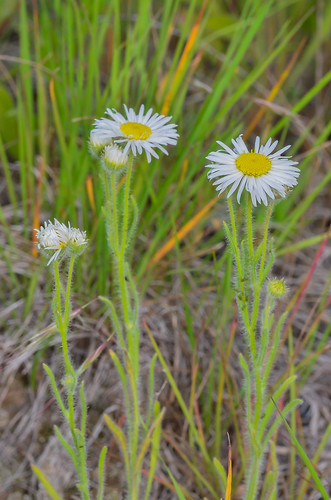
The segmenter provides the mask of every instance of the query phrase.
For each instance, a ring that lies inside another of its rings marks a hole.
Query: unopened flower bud
[[[102,157],[103,163],[103,167],[108,171],[112,173],[117,173],[125,169],[128,165],[129,159],[129,155],[120,147],[115,144],[105,146],[104,151]]]
[[[95,130],[92,130],[90,134],[90,138],[88,143],[89,149],[92,155],[99,158],[102,154],[106,146],[110,144],[110,142],[109,138],[104,137],[99,133]]]
[[[275,298],[279,298],[283,297],[286,293],[287,292],[287,288],[285,284],[284,279],[273,279],[268,281],[268,291],[270,295],[271,296]]]

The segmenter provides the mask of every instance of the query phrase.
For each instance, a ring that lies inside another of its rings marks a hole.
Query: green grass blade
[[[329,500],[329,496],[325,490],[324,486],[319,478],[313,465],[306,454],[286,420],[276,403],[272,398],[272,400],[276,408],[288,431],[291,437],[292,441],[296,447],[299,454],[302,460],[306,466],[317,487],[318,490],[321,494],[324,500]]]

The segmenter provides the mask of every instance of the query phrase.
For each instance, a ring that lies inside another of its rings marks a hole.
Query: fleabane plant
[[[60,410],[70,430],[71,442],[67,441],[55,425],[55,431],[58,438],[70,457],[76,469],[78,478],[77,488],[83,500],[90,500],[90,491],[87,464],[86,431],[87,407],[84,394],[84,382],[80,380],[85,366],[76,369],[71,359],[68,343],[68,332],[71,312],[70,297],[75,259],[84,252],[88,243],[85,231],[71,227],[70,221],[67,226],[54,218],[54,222],[47,221],[39,229],[35,229],[38,247],[49,259],[47,266],[52,264],[55,282],[55,291],[53,301],[53,312],[56,326],[61,338],[61,342],[64,373],[62,380],[58,381],[50,368],[45,363],[43,366],[50,380],[52,389]],[[103,476],[104,462],[107,450],[105,446],[100,454],[99,469],[99,487],[98,498],[103,499]],[[48,492],[54,491],[47,478],[43,477],[38,469],[34,467],[35,472],[42,481]],[[61,272],[62,266],[67,265],[68,269],[66,273]]]
[[[142,415],[140,392],[139,350],[140,336],[138,319],[139,315],[139,304],[138,295],[127,259],[129,246],[133,239],[138,219],[138,208],[131,191],[131,184],[134,160],[138,160],[141,155],[146,156],[148,162],[159,159],[158,151],[167,154],[166,146],[176,145],[178,137],[177,125],[170,123],[171,118],[155,113],[150,109],[145,112],[144,104],[140,106],[138,113],[124,105],[125,116],[114,109],[106,109],[106,117],[96,119],[89,140],[89,148],[94,157],[98,157],[104,186],[105,200],[104,212],[109,246],[113,261],[114,289],[118,305],[113,299],[103,298],[109,307],[114,329],[117,335],[117,352],[111,351],[110,354],[118,373],[123,389],[126,418],[126,433],[109,416],[105,414],[106,423],[116,437],[123,456],[127,488],[127,498],[131,500],[148,499],[156,466],[160,440],[162,412],[157,401],[154,404],[153,391],[154,367],[156,357],[151,361],[150,390],[146,413]],[[141,490],[141,480],[143,461],[148,450],[150,450],[149,473],[143,494]],[[121,197],[119,190],[124,191]]]
[[[285,197],[290,188],[295,187],[300,172],[292,158],[283,154],[291,147],[287,145],[276,152],[278,141],[268,140],[263,146],[259,137],[255,139],[254,149],[249,150],[241,136],[232,140],[233,149],[222,142],[218,142],[221,149],[210,153],[207,157],[208,178],[220,193],[226,192],[231,222],[230,227],[224,222],[225,229],[236,268],[235,283],[236,298],[242,321],[246,342],[246,352],[240,355],[240,362],[244,376],[247,424],[247,452],[246,487],[245,500],[253,500],[259,497],[259,482],[262,470],[264,455],[271,438],[281,422],[281,417],[275,417],[275,408],[270,396],[270,373],[276,357],[282,327],[286,317],[286,312],[276,321],[274,314],[275,302],[285,294],[287,289],[284,280],[275,278],[268,279],[274,260],[273,241],[269,237],[268,231],[274,200]],[[262,203],[267,207],[262,241],[255,243],[253,216],[253,208]],[[244,236],[239,234],[236,214],[232,202],[233,195],[239,204],[244,197],[246,219]],[[269,491],[264,493],[266,498],[277,498],[277,467],[270,471]],[[281,382],[272,395],[276,403],[283,395],[293,381],[293,376]],[[283,415],[297,404],[298,399],[290,402],[283,408]]]

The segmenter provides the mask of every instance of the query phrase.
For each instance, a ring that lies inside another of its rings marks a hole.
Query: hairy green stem
[[[63,356],[65,373],[65,385],[67,396],[68,410],[63,414],[69,426],[75,450],[78,477],[80,482],[80,489],[83,500],[90,500],[89,489],[89,484],[87,470],[84,432],[80,437],[75,426],[75,414],[74,397],[77,386],[77,382],[78,376],[70,360],[67,337],[70,318],[70,296],[74,266],[75,256],[71,256],[69,263],[69,269],[66,287],[64,292],[60,278],[59,264],[55,259],[54,264],[55,288],[55,294],[54,298],[55,304],[54,312],[61,337],[62,352]],[[83,393],[81,393],[81,400],[86,409],[86,405]],[[62,307],[61,292],[64,293],[64,310]],[[82,430],[85,430],[85,423],[83,423]]]
[[[262,437],[259,431],[261,421],[265,407],[267,381],[264,376],[263,369],[265,355],[272,346],[270,346],[270,329],[272,325],[274,300],[268,297],[262,315],[260,329],[260,337],[258,337],[258,323],[261,313],[261,296],[267,271],[270,267],[270,262],[266,264],[268,243],[268,231],[272,208],[271,204],[268,210],[265,223],[262,243],[255,249],[254,242],[252,202],[249,192],[246,213],[246,240],[242,243],[238,244],[238,234],[236,226],[236,220],[231,200],[228,200],[232,231],[229,237],[234,258],[237,268],[237,301],[244,324],[248,351],[250,355],[250,366],[242,359],[241,363],[244,370],[246,385],[247,426],[249,438],[249,453],[251,464],[247,476],[247,487],[244,500],[255,500],[258,492],[261,465],[263,454],[261,444]],[[248,308],[248,302],[251,298],[253,307]],[[272,350],[273,356],[276,351]]]
[[[111,207],[112,217],[108,221],[107,229],[109,240],[112,244],[114,268],[119,293],[122,321],[126,333],[123,346],[123,341],[118,343],[122,349],[122,358],[124,362],[126,377],[124,373],[121,378],[125,394],[132,394],[128,402],[127,412],[128,430],[128,440],[130,463],[130,468],[127,479],[129,498],[138,500],[141,473],[136,470],[136,466],[139,453],[140,421],[139,374],[139,328],[137,324],[138,299],[126,260],[126,256],[128,245],[129,216],[130,212],[130,195],[132,171],[132,157],[127,167],[124,188],[123,205],[119,211],[118,203],[117,174],[111,173],[105,176],[105,189],[106,203]],[[118,370],[122,371],[119,365]]]

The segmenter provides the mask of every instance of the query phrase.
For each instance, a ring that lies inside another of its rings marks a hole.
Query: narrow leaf
[[[276,402],[271,398],[290,435],[293,441],[302,460],[308,469],[311,475],[317,486],[319,492],[321,493],[324,500],[330,500],[328,495],[324,488],[324,487],[317,474],[313,464],[311,462],[296,437],[291,428],[284,417],[278,406]]]
[[[31,467],[33,471],[36,475],[44,487],[47,492],[53,500],[65,500],[57,493],[52,485],[40,469],[36,466],[32,465]]]

